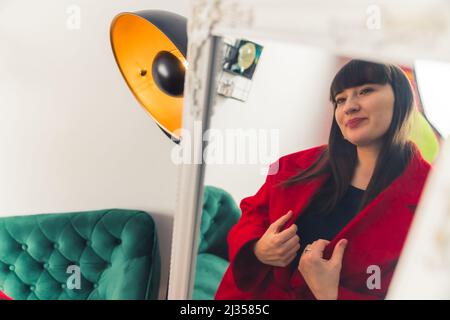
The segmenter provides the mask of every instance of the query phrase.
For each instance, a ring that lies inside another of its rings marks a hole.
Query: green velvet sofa
[[[203,201],[203,209],[201,225],[194,286],[193,295],[193,300],[209,300],[213,299],[222,278],[229,264],[228,253],[227,235],[230,230],[238,221],[241,215],[241,211],[230,194],[224,190],[213,186],[205,186]]]
[[[7,217],[0,218],[0,289],[12,298],[20,300],[34,299],[43,300],[54,300],[65,299],[76,300],[157,299],[160,279],[160,256],[156,229],[152,217],[145,212],[132,210],[113,209],[109,210]]]

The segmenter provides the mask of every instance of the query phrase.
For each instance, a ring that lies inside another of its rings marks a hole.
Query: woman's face
[[[356,87],[349,88],[337,94],[335,98],[336,103],[335,118],[344,138],[354,145],[359,146],[378,145],[382,142],[382,138],[390,126],[393,114],[394,102],[394,94],[390,84],[381,85],[377,84],[366,84]]]

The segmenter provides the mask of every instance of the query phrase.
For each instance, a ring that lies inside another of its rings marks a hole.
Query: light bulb
[[[253,63],[256,57],[256,48],[254,44],[252,43],[246,43],[246,44],[240,47],[239,50],[238,60],[238,64],[242,71],[250,67]]]

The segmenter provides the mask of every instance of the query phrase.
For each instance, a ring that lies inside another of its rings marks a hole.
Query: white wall
[[[223,131],[230,128],[279,130],[279,155],[274,160],[280,156],[322,144],[327,143],[332,117],[332,107],[328,100],[329,92],[329,87],[337,69],[337,59],[330,54],[315,48],[280,42],[250,39],[264,46],[253,80],[253,84],[248,100],[244,103],[231,99],[218,98],[211,122],[211,128]],[[223,188],[230,193],[238,204],[243,198],[254,194],[264,182],[266,175],[260,171],[264,166],[256,164],[208,164],[205,173],[205,184]]]
[[[186,0],[136,0],[132,1],[88,0],[0,0],[0,216],[73,211],[112,208],[127,208],[144,210],[152,214],[157,224],[162,256],[162,289],[167,285],[172,225],[178,169],[170,160],[170,151],[173,145],[141,108],[128,89],[115,63],[109,41],[109,26],[114,16],[120,12],[147,9],[164,9],[187,16],[188,4]],[[65,12],[70,5],[80,6],[80,29],[70,30],[66,25],[70,13]]]

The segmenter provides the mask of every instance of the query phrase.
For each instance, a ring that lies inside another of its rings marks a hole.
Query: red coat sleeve
[[[13,300],[1,291],[0,292],[0,300]]]
[[[243,291],[250,291],[257,287],[263,281],[270,271],[271,267],[260,262],[254,254],[253,247],[257,240],[263,236],[269,226],[269,201],[271,185],[271,176],[269,175],[263,185],[254,196],[248,197],[243,199],[240,204],[242,215],[239,221],[230,231],[228,237],[230,263],[230,267],[233,275],[235,284]]]

